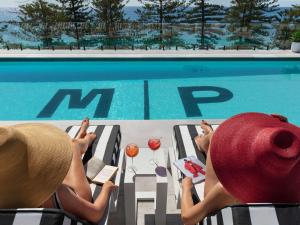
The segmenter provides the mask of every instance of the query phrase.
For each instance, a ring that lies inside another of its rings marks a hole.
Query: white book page
[[[106,181],[111,180],[111,179],[116,173],[118,169],[118,167],[111,166],[107,165],[105,165],[103,169],[99,172],[93,180],[94,183],[104,184]]]
[[[105,163],[101,160],[95,157],[93,157],[88,161],[87,166],[87,168],[86,175],[89,180],[93,180],[101,170],[105,167]]]

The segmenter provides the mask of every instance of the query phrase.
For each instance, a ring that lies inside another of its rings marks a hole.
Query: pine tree
[[[124,8],[125,4],[129,1],[124,2],[124,0],[93,0],[92,3],[93,8],[96,13],[97,22],[105,24],[104,25],[104,38],[102,38],[102,44],[105,45],[111,46],[115,45],[120,41],[122,41],[120,36],[121,34],[120,30],[122,30],[122,27],[116,26],[119,25],[125,21]]]
[[[157,42],[161,45],[168,45],[179,43],[181,42],[178,37],[178,33],[172,31],[172,27],[168,29],[169,31],[164,34],[164,23],[168,23],[172,24],[177,23],[184,21],[184,17],[186,9],[187,9],[188,5],[185,0],[139,0],[142,5],[143,5],[142,9],[138,9],[136,12],[139,17],[139,21],[143,23],[152,23],[158,25],[158,31],[159,35],[152,35],[152,40],[146,40],[146,42]]]
[[[8,26],[9,25],[3,25],[5,26],[0,27],[0,47],[2,45],[3,41],[2,33],[6,31]]]
[[[208,46],[213,47],[224,33],[224,24],[220,24],[223,20],[225,14],[225,10],[224,6],[209,3],[209,0],[192,0],[193,7],[189,11],[187,14],[187,22],[191,23],[200,24],[200,32],[199,36],[200,38],[199,43],[200,41],[200,47],[203,48],[208,45]]]
[[[226,17],[227,22],[229,23],[228,28],[230,35],[229,40],[234,42],[234,45],[242,45],[247,46],[254,45],[260,47],[265,46],[265,38],[269,36],[272,28],[271,23],[275,21],[278,16],[276,12],[278,11],[278,0],[232,0],[231,2],[232,6],[230,8]]]
[[[274,47],[282,49],[286,49],[290,48],[292,34],[298,29],[300,30],[300,6],[294,5],[291,9],[287,9],[281,12],[280,13],[280,17],[279,24],[275,26],[276,30],[276,33],[274,43]]]
[[[105,34],[109,36],[112,36],[115,25],[118,23],[124,22],[125,18],[124,13],[124,7],[127,2],[125,3],[124,4],[124,0],[93,0],[92,4],[96,13],[97,19],[98,19],[100,23],[104,23],[105,25]]]
[[[64,14],[66,15],[67,21],[65,22],[71,22],[74,27],[75,30],[73,31],[76,39],[77,41],[77,46],[79,50],[80,48],[80,43],[82,32],[83,32],[85,28],[85,24],[84,23],[88,22],[90,18],[90,12],[87,1],[85,0],[56,0],[61,3],[63,8]]]
[[[59,9],[58,5],[46,2],[45,0],[36,0],[31,3],[26,4],[19,6],[20,10],[20,15],[19,17],[21,26],[26,32],[30,32],[40,39],[43,43],[43,47],[44,46],[50,47],[48,46],[52,44],[53,37],[57,34],[57,30],[54,27],[55,24],[63,19],[63,15]]]
[[[293,5],[292,9],[288,12],[288,16],[291,22],[292,21],[294,23],[300,23],[300,5]]]

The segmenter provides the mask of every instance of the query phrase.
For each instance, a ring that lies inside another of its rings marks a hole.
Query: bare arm
[[[81,218],[94,223],[98,223],[103,216],[103,215],[108,204],[111,192],[115,187],[113,183],[110,182],[109,184],[104,184],[100,193],[94,203],[92,203],[84,199],[77,195],[68,188],[65,186],[61,186],[59,189],[59,196],[61,200],[64,210],[73,214]]]
[[[195,205],[193,205],[191,189],[192,189],[192,182],[190,178],[185,178],[183,182],[183,188],[181,208],[181,214],[182,220],[185,225],[193,225],[201,221],[209,214],[228,205],[236,203],[236,201],[224,188],[219,181],[208,193],[204,200]]]

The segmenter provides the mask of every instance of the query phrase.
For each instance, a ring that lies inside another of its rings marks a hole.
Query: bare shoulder
[[[67,212],[71,213],[79,218],[94,222],[96,222],[95,223],[99,221],[102,215],[99,209],[98,211],[94,204],[84,199],[77,195],[76,194],[69,186],[62,184],[58,189],[59,197],[64,210]]]
[[[58,189],[58,194],[62,205],[64,209],[64,210],[68,211],[72,213],[76,213],[77,211],[78,206],[86,205],[87,203],[88,202],[78,196],[70,187],[64,184],[62,184]]]
[[[62,200],[63,198],[63,196],[67,195],[69,197],[74,195],[75,197],[76,195],[72,189],[72,187],[71,189],[68,185],[62,184],[58,187],[57,191],[59,194],[59,196]]]
[[[226,205],[231,205],[240,204],[240,201],[235,198],[235,197],[230,194],[222,184],[220,181],[216,184],[220,187],[219,188],[220,192],[223,193],[224,196],[226,196]]]
[[[79,213],[81,214],[82,212],[92,210],[94,207],[94,205],[90,202],[84,199],[79,196],[68,186],[64,184],[62,184],[58,189],[59,197],[63,206],[64,210],[72,213],[76,215]]]

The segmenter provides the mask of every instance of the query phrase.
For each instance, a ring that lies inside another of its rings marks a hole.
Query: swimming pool
[[[96,119],[182,119],[208,118],[221,119],[227,118],[237,113],[248,111],[257,111],[269,113],[278,113],[288,116],[291,121],[300,125],[300,106],[299,102],[300,92],[300,60],[273,60],[263,59],[259,60],[189,59],[150,59],[114,60],[110,59],[102,60],[34,60],[16,59],[0,61],[0,97],[1,105],[0,120],[58,120],[81,119],[86,116]]]

